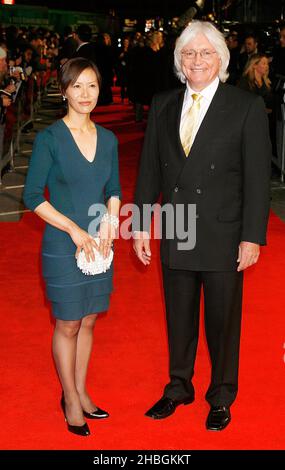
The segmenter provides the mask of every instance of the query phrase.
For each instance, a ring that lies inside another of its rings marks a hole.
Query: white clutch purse
[[[90,262],[87,261],[83,250],[82,249],[77,258],[77,265],[80,270],[86,275],[94,275],[106,272],[110,268],[113,258],[114,253],[111,248],[110,253],[107,258],[103,258],[103,256],[97,251],[95,247],[93,247],[94,251],[95,259],[94,261],[90,260]],[[95,242],[99,245],[100,241],[99,237],[94,237]]]

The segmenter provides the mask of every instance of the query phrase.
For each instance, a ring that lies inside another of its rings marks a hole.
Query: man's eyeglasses
[[[181,54],[185,60],[193,60],[199,54],[202,60],[210,60],[212,55],[212,54],[216,54],[216,51],[211,51],[204,49],[200,51],[190,50],[186,51],[182,51]]]

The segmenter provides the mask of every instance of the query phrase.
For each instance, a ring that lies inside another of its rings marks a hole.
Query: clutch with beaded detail
[[[86,275],[94,275],[99,274],[105,272],[110,268],[113,258],[114,254],[111,248],[108,258],[104,258],[95,247],[93,247],[95,258],[94,262],[93,260],[87,261],[84,250],[81,250],[77,258],[77,265],[80,270]],[[98,246],[100,242],[100,237],[93,237]]]

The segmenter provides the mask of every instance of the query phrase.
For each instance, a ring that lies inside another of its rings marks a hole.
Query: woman
[[[273,154],[277,155],[276,140],[276,103],[275,98],[271,90],[271,83],[268,76],[269,72],[269,60],[264,54],[254,54],[249,60],[245,68],[244,74],[239,83],[239,87],[243,89],[254,93],[262,97],[264,101],[267,113]]]
[[[112,242],[116,235],[120,202],[120,188],[118,171],[117,140],[113,133],[91,121],[90,114],[97,102],[101,80],[97,67],[90,61],[84,58],[74,58],[66,62],[62,67],[59,74],[59,82],[61,91],[68,104],[67,115],[39,133],[35,141],[24,193],[24,200],[27,206],[47,223],[42,244],[43,274],[56,323],[53,338],[53,354],[63,391],[61,403],[67,422],[69,432],[81,435],[89,435],[90,431],[84,418],[105,418],[109,415],[94,404],[86,389],[87,370],[92,347],[93,329],[97,314],[108,309],[110,294],[112,290],[112,267],[104,273],[86,277],[77,266],[76,258],[82,249],[88,261],[94,260],[97,247],[104,258],[109,256]],[[100,243],[98,247],[88,230],[91,219],[88,215],[89,208],[96,203],[106,203],[107,210],[102,223],[96,225],[93,231],[93,236],[99,229]],[[47,185],[50,195],[49,202],[44,198],[44,191]]]
[[[239,87],[245,90],[253,92],[263,98],[267,109],[267,112],[271,112],[273,107],[273,96],[271,92],[271,83],[268,77],[269,71],[269,63],[268,59],[265,55],[261,54],[253,54],[250,58],[246,66],[242,77],[239,83]]]

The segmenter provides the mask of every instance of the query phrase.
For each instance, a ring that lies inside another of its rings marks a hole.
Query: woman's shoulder
[[[60,141],[61,137],[61,134],[60,136],[61,130],[60,121],[58,120],[54,122],[54,123],[39,131],[37,133],[35,141],[38,145],[47,145],[52,152],[54,153],[58,147],[57,144],[59,139]]]
[[[57,134],[60,129],[61,128],[60,123],[61,120],[58,120],[56,121],[50,125],[38,132],[37,136],[44,138],[51,138],[56,137]]]
[[[97,131],[107,140],[111,142],[115,142],[115,144],[118,140],[115,134],[110,130],[105,128],[100,125],[96,124]]]

